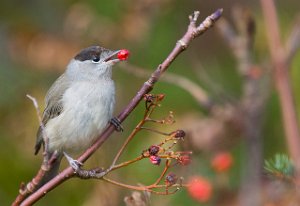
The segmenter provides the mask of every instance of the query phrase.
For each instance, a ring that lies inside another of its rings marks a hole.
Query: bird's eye
[[[100,61],[100,57],[93,57],[92,61],[95,62],[99,62]]]

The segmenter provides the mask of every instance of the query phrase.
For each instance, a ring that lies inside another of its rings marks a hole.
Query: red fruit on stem
[[[161,161],[161,158],[159,156],[151,155],[149,158],[151,163],[155,165],[160,165]]]
[[[118,59],[122,61],[126,60],[129,56],[129,54],[130,54],[128,50],[124,49],[122,49],[122,51],[121,49],[117,55]]]
[[[214,158],[212,159],[211,164],[213,168],[216,172],[225,172],[231,167],[233,163],[233,159],[231,154],[228,152],[222,152],[217,154],[216,154]]]
[[[189,185],[187,188],[189,195],[196,200],[203,203],[206,202],[211,198],[213,190],[211,183],[206,179],[205,178],[200,176],[197,176],[192,178],[188,181],[188,185]]]

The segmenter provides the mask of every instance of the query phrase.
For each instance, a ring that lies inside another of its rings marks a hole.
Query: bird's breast
[[[115,100],[115,89],[113,81],[106,81],[92,82],[77,82],[72,84],[66,91],[63,97],[63,111],[57,118],[53,119],[53,126],[56,130],[53,135],[53,137],[49,137],[49,147],[60,148],[67,152],[74,152],[83,150],[90,146],[95,139],[103,130],[112,116]]]

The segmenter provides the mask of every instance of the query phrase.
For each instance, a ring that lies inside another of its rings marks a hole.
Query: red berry
[[[161,158],[159,156],[151,155],[149,158],[151,163],[155,165],[160,165],[161,161]]]
[[[217,154],[216,154],[214,158],[212,159],[211,164],[213,168],[216,172],[225,172],[231,167],[233,163],[233,159],[231,154],[228,152],[222,152]]]
[[[189,185],[187,188],[189,195],[196,200],[203,203],[204,202],[206,202],[211,198],[213,190],[211,183],[206,179],[200,176],[198,176],[191,178],[188,183],[190,184]]]
[[[122,51],[121,49],[117,55],[118,59],[122,61],[127,59],[128,58],[130,53],[129,52],[128,50],[124,49],[122,49]]]

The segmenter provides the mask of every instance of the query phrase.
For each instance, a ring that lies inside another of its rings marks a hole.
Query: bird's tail
[[[62,159],[62,155],[59,155],[56,160],[54,160],[53,164],[52,162],[52,166],[49,171],[46,172],[42,179],[37,186],[36,189],[37,190],[53,178],[58,174],[60,164]]]

